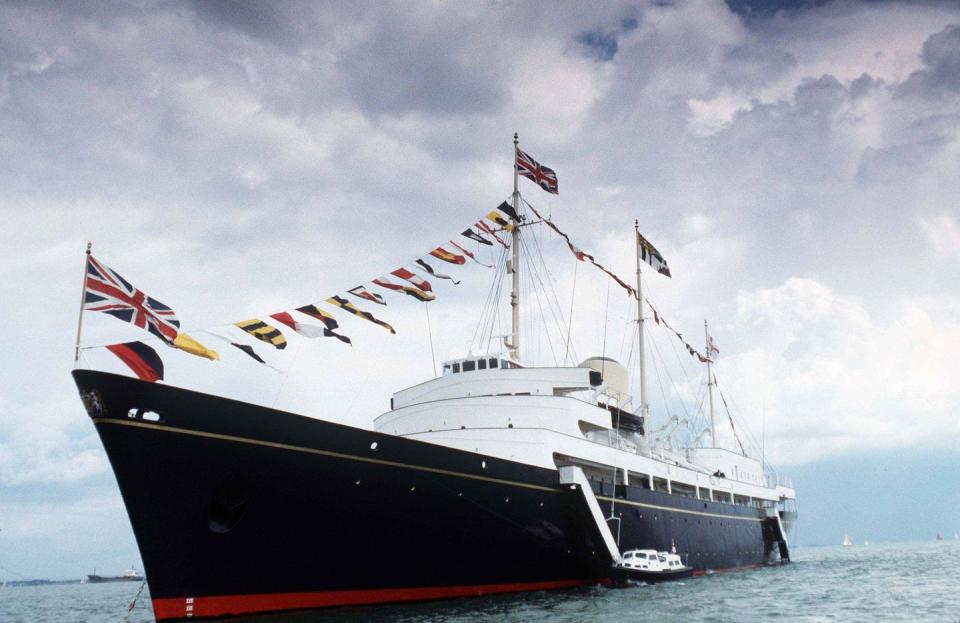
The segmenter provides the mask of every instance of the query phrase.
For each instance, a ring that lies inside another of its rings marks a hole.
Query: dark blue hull
[[[565,587],[609,581],[611,561],[580,492],[560,485],[558,472],[319,420],[208,395],[101,372],[75,371],[73,375],[113,467],[139,546],[158,620],[368,603],[389,602]],[[754,509],[698,501],[628,488],[625,502],[617,501],[614,512],[622,517],[621,549],[640,547],[669,549],[672,541],[695,568],[716,569],[761,564],[766,543]],[[609,505],[598,482],[601,504]]]

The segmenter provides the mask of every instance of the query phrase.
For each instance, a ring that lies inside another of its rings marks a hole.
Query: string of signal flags
[[[430,279],[447,280],[454,284],[461,283],[452,276],[440,271],[438,261],[460,267],[469,260],[488,269],[494,266],[482,262],[465,245],[467,239],[478,245],[510,247],[508,242],[499,236],[500,232],[512,232],[520,222],[520,217],[508,202],[504,202],[460,233],[464,245],[452,238],[414,261],[339,294],[324,299],[322,303],[377,325],[394,335],[396,331],[391,324],[358,307],[349,297],[384,307],[388,301],[374,286],[387,292],[407,295],[426,304],[436,298]],[[139,290],[115,271],[92,255],[88,243],[85,261],[83,296],[78,325],[75,360],[79,359],[83,311],[102,312],[146,330],[168,347],[211,360],[219,360],[219,354],[184,331],[173,309]],[[233,323],[229,328],[277,350],[284,350],[288,344],[283,330],[291,330],[306,338],[330,337],[352,347],[352,339],[343,333],[338,320],[318,302]],[[140,340],[104,346],[140,378],[150,382],[164,380],[163,360],[153,347]],[[517,148],[515,166],[519,175],[533,181],[547,193],[558,194],[557,174]],[[579,261],[589,261],[615,281],[635,299],[638,295],[634,288],[595,260],[594,256],[575,246],[569,236],[525,201],[534,214],[564,240]],[[210,329],[199,330],[237,349],[259,364],[269,365],[254,346],[233,335]],[[641,257],[659,273],[671,276],[666,261],[652,245],[637,232],[637,242]],[[662,323],[681,340],[691,355],[696,356],[703,362],[708,361],[666,323],[646,298],[658,324]]]
[[[469,261],[490,269],[494,266],[483,263],[469,247],[468,239],[478,246],[510,245],[498,233],[512,232],[519,219],[511,204],[505,202],[461,232],[459,242],[456,237],[437,246],[421,257],[355,287],[317,302],[236,322],[228,326],[229,334],[215,329],[198,330],[236,348],[260,364],[269,365],[258,349],[265,348],[284,350],[288,343],[284,332],[289,330],[307,338],[330,337],[352,347],[352,339],[343,332],[332,310],[338,310],[374,324],[395,335],[396,330],[391,324],[359,306],[368,304],[387,306],[387,294],[403,294],[421,302],[431,302],[437,298],[431,280],[445,280],[457,285],[461,281],[446,273],[445,265],[462,266]],[[83,299],[74,360],[79,358],[83,311],[102,312],[146,330],[168,347],[211,360],[219,360],[219,353],[184,331],[173,309],[138,289],[122,276],[93,255],[89,243],[85,261]],[[164,375],[163,362],[156,349],[141,340],[104,346],[146,382],[162,380]],[[257,342],[246,343],[251,338]]]

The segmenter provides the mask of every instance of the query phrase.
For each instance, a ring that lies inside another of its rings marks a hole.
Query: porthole
[[[370,444],[370,449],[373,450],[377,450],[378,446],[378,442],[375,441]]]
[[[482,469],[486,469],[487,467],[486,461],[485,460],[481,462],[481,465]]]

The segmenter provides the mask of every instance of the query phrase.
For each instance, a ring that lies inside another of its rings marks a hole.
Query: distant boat
[[[846,534],[844,537],[842,544],[845,547],[849,547],[854,545],[854,543],[850,535]]]
[[[936,537],[936,541],[938,542],[943,541],[943,539],[942,535],[938,532],[937,531]]]
[[[870,545],[870,544],[869,540],[865,540],[864,543],[864,545]]]
[[[144,577],[138,573],[135,569],[130,569],[120,576],[102,576],[94,574],[87,575],[86,583],[106,583],[113,582],[136,581],[143,581]]]

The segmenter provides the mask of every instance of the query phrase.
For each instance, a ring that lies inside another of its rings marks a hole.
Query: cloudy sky
[[[428,331],[424,306],[394,299],[382,315],[400,330],[395,337],[353,318],[340,319],[355,348],[330,340],[295,340],[263,368],[201,330],[324,299],[412,260],[458,232],[510,195],[513,134],[519,131],[523,148],[558,172],[561,194],[555,198],[523,180],[523,195],[615,271],[631,276],[633,219],[670,262],[674,279],[650,275],[646,291],[673,325],[701,348],[703,319],[708,319],[722,350],[717,376],[738,417],[776,466],[812,483],[799,494],[814,509],[846,508],[851,522],[866,508],[891,515],[872,538],[921,538],[909,504],[891,512],[891,501],[913,495],[934,509],[923,529],[956,529],[960,397],[954,361],[960,346],[960,10],[953,2],[731,2],[573,3],[345,3],[143,2],[0,3],[0,199],[5,348],[0,375],[0,577],[77,577],[93,569],[121,571],[138,557],[109,465],[70,379],[84,245],[140,288],[175,308],[185,328],[224,356],[217,364],[163,348],[168,382],[364,426],[386,409],[391,392],[432,376],[431,333],[437,361],[487,347],[471,342],[493,274],[479,266],[460,268],[461,286],[438,283]],[[600,272],[576,263],[555,236],[536,233],[563,314],[573,314],[572,348],[579,358],[601,353],[629,359],[629,301]],[[699,370],[684,360],[684,373],[650,373],[654,422],[680,409],[666,396],[673,385],[697,399]],[[109,317],[86,314],[83,343],[90,347],[147,336]],[[564,360],[562,340],[532,329],[523,356],[534,365]],[[808,543],[855,529],[821,513],[806,516]],[[88,348],[80,364],[123,373],[125,368],[101,348]],[[675,343],[651,326],[656,359],[676,364]],[[538,324],[542,303],[530,292],[526,327]]]

